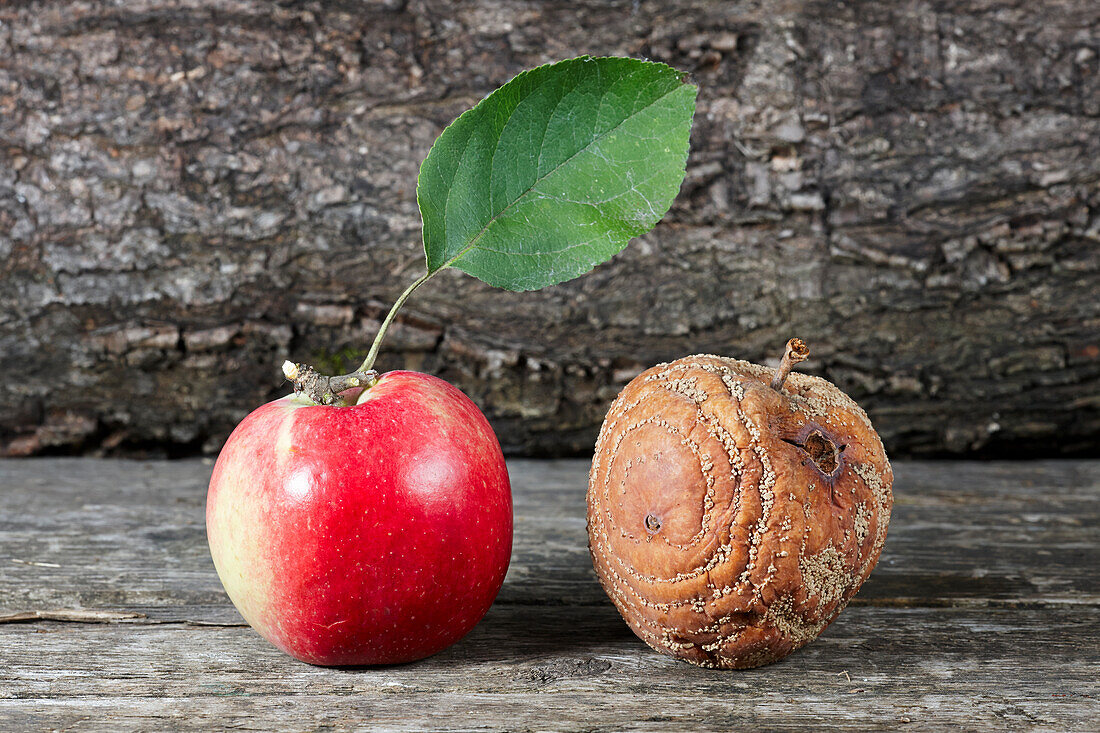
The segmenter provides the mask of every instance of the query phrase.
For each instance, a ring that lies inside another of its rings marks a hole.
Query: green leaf
[[[662,64],[629,59],[581,57],[524,71],[462,115],[440,135],[421,166],[417,189],[429,275],[451,265],[498,287],[517,291],[538,289],[579,276],[623,249],[630,239],[650,230],[669,209],[684,177],[696,87],[685,82],[683,73]]]

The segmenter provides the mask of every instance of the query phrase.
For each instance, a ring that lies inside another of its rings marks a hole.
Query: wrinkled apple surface
[[[231,435],[218,458],[210,483],[207,504],[208,538],[215,566],[229,597],[252,627],[281,650],[301,660],[319,665],[356,665],[407,662],[436,653],[459,640],[481,620],[499,591],[509,564],[512,538],[512,508],[509,481],[500,446],[485,417],[463,393],[440,379],[416,372],[389,372],[353,406],[317,406],[291,395],[264,405],[246,417]]]
[[[745,362],[716,356],[694,356],[654,367],[635,378],[611,405],[597,443],[588,492],[588,526],[592,559],[603,587],[634,632],[655,649],[704,667],[749,668],[778,660],[817,637],[852,598],[876,564],[885,539],[892,506],[892,473],[881,442],[863,410],[835,386],[820,378],[792,372],[778,390],[769,386],[775,370]]]

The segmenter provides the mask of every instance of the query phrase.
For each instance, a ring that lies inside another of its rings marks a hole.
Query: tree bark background
[[[380,367],[426,370],[456,383],[484,408],[511,454],[589,453],[607,405],[629,378],[656,362],[703,351],[776,363],[787,338],[800,335],[814,352],[802,369],[831,379],[865,405],[892,454],[1095,455],[1100,448],[1100,9],[1095,0],[926,2],[561,2],[146,0],[124,2],[0,2],[0,450],[13,455],[46,452],[215,451],[247,411],[287,390],[278,368],[285,357],[333,370],[356,366],[388,305],[423,267],[414,187],[419,163],[445,124],[523,68],[584,53],[644,56],[692,71],[701,88],[686,182],[669,217],[608,264],[578,280],[535,293],[511,295],[454,271],[415,293],[387,342]]]

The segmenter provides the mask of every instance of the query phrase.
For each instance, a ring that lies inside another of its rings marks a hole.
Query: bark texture
[[[456,272],[439,277],[410,300],[378,366],[430,371],[457,384],[485,409],[511,453],[560,454],[590,452],[606,407],[624,384],[654,362],[704,351],[775,364],[788,337],[804,337],[814,355],[801,369],[835,381],[866,408],[892,454],[1010,453],[1014,455],[1096,453],[1100,444],[1100,9],[1094,0],[855,3],[811,2],[268,2],[241,0],[98,2],[0,2],[0,417],[0,450],[12,454],[168,446],[172,452],[214,451],[248,410],[286,390],[278,367],[286,358],[346,372],[358,364],[387,306],[423,267],[414,187],[418,165],[436,136],[457,114],[523,68],[582,53],[643,55],[692,71],[701,87],[687,180],[670,217],[616,259],[580,280],[528,295],[499,292]]]

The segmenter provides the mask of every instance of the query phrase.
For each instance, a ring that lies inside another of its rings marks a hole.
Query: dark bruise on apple
[[[884,543],[892,506],[892,473],[881,442],[861,407],[826,380],[789,371],[809,354],[803,343],[793,339],[778,370],[724,357],[699,355],[652,367],[629,383],[611,406],[597,442],[588,491],[588,526],[592,559],[601,584],[634,632],[655,649],[700,666],[746,669],[776,661],[816,638],[846,605],[875,566]]]
[[[356,404],[316,405],[296,394],[271,402],[250,414],[233,432],[217,460],[209,488],[207,508],[208,537],[216,569],[231,600],[254,629],[282,650],[301,660],[320,665],[357,665],[407,662],[437,653],[467,634],[486,613],[502,585],[509,562],[512,540],[512,508],[509,480],[500,446],[485,417],[463,393],[438,378],[413,372],[391,372],[381,376]]]

